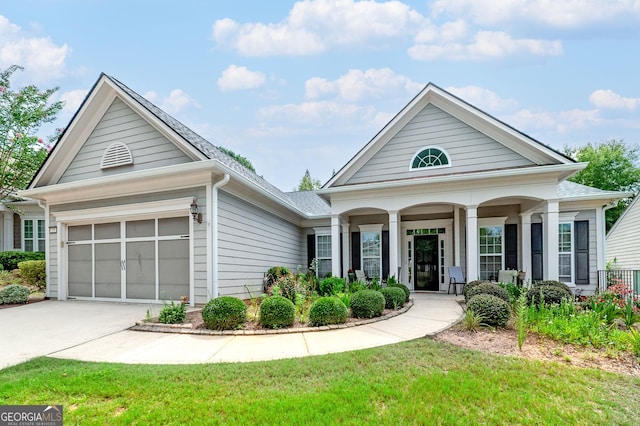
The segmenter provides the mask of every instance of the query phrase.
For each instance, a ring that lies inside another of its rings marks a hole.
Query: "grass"
[[[592,370],[582,370],[558,364],[497,356],[459,348],[425,338],[384,347],[316,357],[244,364],[214,364],[185,366],[105,364],[41,358],[0,371],[0,404],[63,404],[66,424],[217,424],[390,424],[635,424],[640,416],[637,396],[640,391],[640,379]]]

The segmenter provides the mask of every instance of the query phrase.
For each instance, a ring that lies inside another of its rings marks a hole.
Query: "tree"
[[[639,157],[638,147],[631,147],[626,145],[623,140],[612,139],[598,144],[590,143],[582,147],[573,148],[565,147],[565,153],[579,162],[590,162],[586,168],[569,179],[574,182],[605,190],[632,192],[637,193],[640,188],[640,169],[637,165]],[[608,231],[630,203],[632,198],[620,200],[617,205],[606,212],[606,227]]]
[[[35,134],[42,125],[54,121],[58,112],[62,109],[63,103],[59,101],[51,103],[50,98],[59,88],[49,89],[42,91],[32,84],[15,91],[11,89],[10,80],[13,73],[24,68],[14,65],[0,72],[0,203],[4,203],[12,198],[16,190],[25,189],[46,157],[51,146],[55,141],[56,136],[50,136],[48,145]]]
[[[310,191],[319,189],[322,185],[320,181],[321,180],[313,179],[312,180],[309,170],[307,169],[299,184],[297,188],[294,188],[294,190],[301,191]]]
[[[256,171],[254,167],[251,162],[247,158],[235,153],[235,152],[229,149],[219,146],[218,145],[218,149],[226,154],[248,169],[254,173],[256,173]]]

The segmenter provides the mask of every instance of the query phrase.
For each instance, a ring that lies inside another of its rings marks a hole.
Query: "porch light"
[[[199,213],[199,209],[195,199],[194,199],[190,206],[190,212],[193,218],[194,222],[201,223],[202,223],[202,215],[203,214]]]

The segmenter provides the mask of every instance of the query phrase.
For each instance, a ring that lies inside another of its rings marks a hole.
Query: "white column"
[[[347,272],[351,265],[350,264],[350,225],[348,222],[342,224],[342,254],[343,276],[348,277]],[[332,247],[333,250],[333,244]]]
[[[559,256],[558,251],[559,233],[558,229],[559,225],[559,202],[552,200],[548,200],[544,208],[543,219],[543,231],[544,251],[543,260],[544,278],[547,280],[558,280],[559,276]]]
[[[522,257],[521,270],[526,272],[526,279],[531,279],[532,267],[531,260],[531,213],[520,213],[521,219],[521,251]]]
[[[462,240],[460,232],[460,209],[456,206],[454,206],[454,236],[453,240],[454,248],[454,266],[461,266],[461,246]]]
[[[395,275],[395,279],[399,279],[398,274],[398,262],[399,246],[400,244],[398,240],[399,236],[398,227],[398,215],[397,211],[389,211],[389,275],[391,276]],[[382,277],[385,279],[389,277]]]
[[[340,239],[340,219],[339,215],[332,215],[331,220],[331,227],[332,267],[332,276],[337,277],[341,277],[340,270],[340,247],[339,243]]]
[[[466,209],[466,257],[467,259],[466,278],[468,282],[479,278],[478,257],[478,236],[477,213],[477,206],[467,206]]]
[[[605,240],[606,236],[605,227],[605,207],[600,207],[596,209],[596,216],[595,220],[596,230],[596,260],[597,270],[606,270],[606,251]]]

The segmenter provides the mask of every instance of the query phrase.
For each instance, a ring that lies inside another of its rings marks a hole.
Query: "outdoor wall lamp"
[[[195,199],[194,199],[190,206],[190,212],[193,218],[194,222],[196,222],[200,224],[202,223],[202,215],[199,211],[199,209]]]

